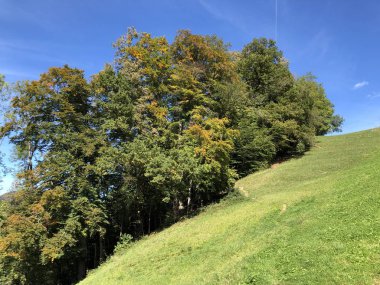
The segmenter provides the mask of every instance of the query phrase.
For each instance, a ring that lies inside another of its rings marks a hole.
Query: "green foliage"
[[[5,98],[4,99],[4,94],[7,88],[7,84],[6,84],[4,75],[0,74],[0,101],[2,102]]]
[[[0,200],[0,227],[1,227],[6,218],[8,210],[9,204],[7,201],[4,201]]]
[[[255,104],[261,105],[270,102],[276,102],[292,87],[294,79],[288,68],[288,64],[281,51],[279,51],[274,41],[263,38],[255,39],[244,47],[238,62],[238,68],[243,80],[247,83],[250,88],[250,93],[251,97],[256,99]]]
[[[304,122],[313,128],[316,135],[324,135],[329,132],[335,131],[339,131],[343,120],[340,116],[334,114],[333,104],[329,101],[321,84],[317,83],[315,78],[311,73],[297,79],[291,91],[292,93],[292,99],[297,100],[298,105],[302,106],[303,112],[301,119],[302,122]]]
[[[7,104],[8,94],[8,86],[6,82],[5,81],[5,76],[1,74],[0,75],[0,116],[3,116],[3,114],[5,107],[3,107]],[[4,176],[7,172],[7,168],[4,163],[3,160],[3,154],[0,150],[0,183],[2,182],[3,174]],[[0,186],[0,190],[2,190],[1,188]],[[1,146],[1,141],[0,144]]]
[[[295,80],[288,68],[287,62],[283,57],[282,52],[277,49],[274,41],[263,39],[255,39],[243,48],[242,54],[238,57],[237,67],[243,81],[247,84],[249,97],[243,117],[240,118],[238,126],[241,136],[237,141],[237,146],[234,152],[234,164],[240,174],[244,175],[261,168],[276,160],[281,160],[285,157],[302,154],[312,146],[315,135],[323,135],[332,131],[338,131],[343,119],[334,114],[333,105],[327,98],[323,87],[315,81],[315,77],[310,74]]]
[[[120,238],[114,249],[114,254],[117,254],[122,253],[132,245],[133,238],[132,235],[128,234],[122,234],[120,237]]]
[[[268,129],[266,128],[259,127],[259,113],[250,111],[246,113],[239,123],[240,135],[236,142],[236,148],[234,152],[234,164],[238,171],[242,175],[246,175],[250,173],[267,167],[270,162],[275,158],[276,152],[276,146]]]
[[[0,237],[0,263],[2,283],[33,284],[70,284],[83,278],[87,270],[95,267],[110,254],[121,237],[137,239],[192,214],[205,205],[217,201],[232,190],[237,177],[266,167],[272,162],[285,156],[302,154],[313,144],[314,136],[338,129],[342,121],[339,116],[334,116],[333,107],[321,87],[311,75],[296,80],[290,72],[287,63],[273,41],[265,39],[254,40],[239,53],[230,53],[225,43],[216,36],[196,35],[187,30],[179,31],[171,45],[164,37],[155,37],[129,28],[129,32],[115,43],[116,54],[114,65],[106,64],[104,69],[87,81],[82,70],[67,66],[51,68],[36,81],[19,82],[13,90],[15,94],[0,126],[0,138],[7,137],[14,146],[22,168],[17,177],[18,187],[2,217]]]
[[[257,172],[236,182],[236,187],[240,190],[239,197],[229,195],[219,203],[208,207],[197,216],[178,223],[162,231],[135,242],[127,249],[112,257],[89,275],[80,285],[171,284],[375,284],[379,281],[380,253],[380,192],[378,188],[380,181],[380,128],[368,131],[338,136],[318,137],[316,147],[303,157],[280,163],[278,167]]]
[[[12,107],[7,114],[7,120],[2,128],[2,136],[6,135],[17,147],[19,157],[24,163],[24,170],[18,174],[20,186],[16,196],[11,202],[10,213],[2,227],[1,240],[3,244],[4,262],[9,267],[7,271],[16,272],[13,279],[12,275],[7,275],[12,282],[37,283],[45,279],[46,274],[42,265],[52,269],[50,281],[54,283],[55,278],[60,278],[58,269],[64,262],[81,279],[84,275],[79,267],[84,259],[80,252],[84,250],[82,240],[91,238],[96,234],[104,236],[105,214],[99,199],[99,191],[94,187],[97,183],[92,170],[96,151],[102,143],[101,138],[95,136],[95,132],[88,119],[90,107],[89,96],[89,88],[82,71],[65,66],[61,68],[52,68],[37,81],[21,83],[17,87],[18,94],[12,100]],[[19,272],[17,268],[22,268],[23,275]],[[20,230],[29,226],[28,231]],[[65,277],[72,280],[77,277]]]

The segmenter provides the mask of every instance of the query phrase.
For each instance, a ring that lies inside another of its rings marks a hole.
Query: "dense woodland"
[[[131,29],[115,43],[115,60],[87,81],[82,70],[67,66],[51,68],[37,80],[16,83],[12,88],[12,102],[5,111],[0,130],[0,138],[6,138],[13,144],[20,167],[14,192],[0,206],[0,284],[72,284],[83,278],[88,270],[96,267],[110,255],[120,240],[137,239],[194,213],[203,206],[216,201],[233,190],[236,178],[266,167],[275,161],[302,154],[312,146],[315,136],[338,130],[343,119],[334,114],[333,104],[327,99],[324,89],[311,74],[296,78],[289,70],[288,63],[274,41],[262,38],[255,39],[238,52],[229,51],[229,46],[216,36],[197,35],[185,30],[179,31],[171,44],[165,37],[156,37]]]

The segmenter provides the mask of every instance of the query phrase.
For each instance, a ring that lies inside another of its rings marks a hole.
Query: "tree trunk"
[[[32,170],[33,168],[33,154],[34,156],[35,147],[32,146],[32,142],[29,142],[28,145],[28,149],[27,166],[27,170]]]
[[[151,232],[151,205],[149,205],[148,221],[148,234],[152,233]]]
[[[190,180],[190,185],[188,190],[187,205],[187,213],[188,215],[191,209],[190,208],[191,204],[191,200],[192,184],[192,180]]]
[[[93,267],[95,268],[97,266],[98,262],[98,246],[96,242],[93,243],[94,247],[93,260]]]
[[[179,201],[177,197],[175,197],[173,203],[173,213],[174,221],[177,221],[179,214]]]
[[[86,275],[86,269],[87,251],[87,242],[85,237],[81,237],[80,240],[80,254],[78,263],[77,280],[79,281],[83,279]]]
[[[105,256],[104,247],[104,239],[99,233],[99,264],[103,261]]]

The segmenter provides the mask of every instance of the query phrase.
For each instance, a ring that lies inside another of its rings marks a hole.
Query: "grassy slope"
[[[122,284],[380,284],[380,129],[340,136],[319,138],[316,147],[301,158],[282,163],[275,168],[262,171],[236,182],[242,194],[238,197],[231,197],[220,203],[209,207],[201,214],[137,242],[129,249],[114,256],[80,283],[93,285]]]

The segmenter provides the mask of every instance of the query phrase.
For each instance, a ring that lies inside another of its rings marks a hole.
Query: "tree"
[[[96,153],[103,142],[92,127],[89,115],[90,105],[89,88],[82,71],[65,66],[61,68],[52,68],[37,81],[21,83],[17,87],[18,95],[12,99],[12,107],[6,115],[7,119],[1,130],[2,137],[6,135],[17,147],[19,157],[24,161],[24,170],[17,175],[21,183],[17,199],[13,199],[11,212],[3,227],[0,243],[4,245],[4,255],[16,257],[5,261],[7,265],[13,269],[28,266],[41,268],[44,264],[52,268],[52,275],[62,279],[60,269],[65,268],[77,273],[77,280],[83,278],[87,265],[87,241],[97,235],[104,236],[105,215],[99,198],[101,194],[97,186],[98,181],[93,169]],[[32,260],[26,255],[16,251],[26,247],[19,244],[26,239],[21,237],[11,242],[12,246],[7,241],[12,239],[14,228],[24,234],[19,227],[26,227],[31,223],[36,232],[32,235],[40,240],[29,241],[34,250],[25,249],[31,254]],[[34,271],[35,276],[23,271],[23,275],[13,281],[24,283],[34,283],[38,280],[44,280],[44,271]]]
[[[242,79],[248,86],[249,100],[243,116],[239,121],[239,128],[241,136],[237,141],[237,146],[234,152],[234,165],[243,175],[266,166],[275,160],[292,155],[302,154],[312,146],[315,135],[323,135],[330,131],[337,131],[342,122],[341,117],[334,115],[333,105],[327,98],[323,87],[315,81],[314,77],[310,75],[295,79],[289,71],[287,62],[277,47],[274,41],[265,39],[255,39],[244,47],[242,52],[238,57],[237,67]]]
[[[100,129],[106,133],[110,143],[103,151],[98,163],[99,170],[105,178],[105,183],[110,190],[107,195],[108,204],[119,204],[118,209],[110,208],[115,226],[121,234],[129,231],[138,236],[178,219],[184,210],[190,212],[201,204],[207,203],[231,186],[232,179],[224,178],[228,183],[212,189],[212,195],[200,185],[201,169],[208,169],[208,175],[216,175],[207,165],[219,161],[219,157],[213,160],[200,157],[197,151],[201,142],[190,139],[189,131],[197,128],[201,131],[208,132],[202,124],[202,118],[211,122],[211,118],[217,118],[218,93],[209,91],[228,84],[224,75],[227,68],[216,67],[213,63],[218,60],[223,61],[226,66],[233,66],[225,45],[218,38],[194,35],[187,31],[180,31],[171,47],[163,37],[154,38],[146,33],[137,33],[134,29],[130,29],[127,34],[116,42],[117,55],[115,67],[107,66],[105,70],[94,77],[92,82],[101,112]],[[224,158],[223,169],[219,176],[231,177],[228,160]],[[205,173],[201,180],[207,181]],[[117,137],[114,129],[117,125]],[[223,124],[230,124],[223,119]],[[211,140],[221,139],[216,137]],[[228,152],[232,149],[230,145]]]
[[[6,84],[4,75],[0,74],[0,102],[5,105],[8,98],[7,98],[6,94],[7,84]],[[6,172],[6,168],[3,161],[3,155],[1,151],[0,154],[0,172],[1,174],[5,174]],[[1,115],[4,111],[0,109],[0,113]],[[2,182],[2,178],[0,175],[0,183]],[[0,190],[2,190],[1,188],[0,186]]]
[[[339,131],[341,125],[344,120],[339,116],[334,114],[334,106],[328,99],[325,93],[325,91],[322,85],[316,82],[316,77],[310,73],[297,79],[291,91],[298,94],[294,94],[294,97],[298,97],[301,102],[298,103],[304,108],[304,116],[303,121],[313,127],[316,135],[324,135],[329,132]]]
[[[272,40],[255,39],[240,52],[229,52],[229,46],[216,36],[197,35],[185,30],[180,30],[171,45],[164,37],[157,37],[130,29],[115,44],[116,53],[114,63],[105,65],[104,69],[87,81],[82,70],[67,66],[51,68],[37,80],[17,83],[14,89],[15,94],[0,126],[0,138],[7,137],[14,146],[21,166],[17,176],[18,187],[0,212],[0,282],[6,284],[71,284],[83,278],[87,270],[96,267],[126,234],[136,239],[168,225],[210,203],[217,201],[232,190],[238,174],[245,175],[267,166],[272,162],[287,156],[302,154],[313,144],[314,136],[339,129],[342,119],[334,114],[333,106],[327,98],[322,86],[310,75],[295,79],[289,70],[287,62]],[[0,88],[4,82],[0,76]]]
[[[278,102],[279,98],[292,87],[294,79],[288,68],[288,62],[283,56],[282,52],[278,49],[274,41],[263,38],[255,39],[243,48],[238,64],[238,68],[243,80],[249,85],[251,97],[255,99],[255,104],[264,105],[270,102]]]

